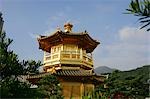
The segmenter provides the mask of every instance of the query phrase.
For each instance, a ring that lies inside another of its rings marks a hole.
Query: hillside
[[[102,74],[107,73],[111,73],[117,69],[113,69],[106,66],[100,66],[94,69],[94,70],[96,74]]]
[[[109,93],[113,94],[118,92],[123,93],[123,94],[128,96],[135,97],[138,99],[145,99],[145,97],[149,97],[149,91],[150,77],[149,79],[150,73],[150,65],[145,65],[145,66],[137,68],[138,69],[129,70],[131,71],[116,71],[110,74],[107,80],[107,85],[109,86],[109,90],[112,91]]]
[[[129,78],[134,78],[142,76],[141,77],[141,82],[147,83],[145,82],[149,79],[150,73],[149,75],[150,71],[150,65],[145,65],[145,66],[137,68],[138,69],[132,69],[134,70],[120,72],[119,75],[118,79],[123,80],[125,80]]]

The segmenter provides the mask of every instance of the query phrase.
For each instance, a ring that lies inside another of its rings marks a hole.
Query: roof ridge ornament
[[[64,30],[67,34],[68,33],[72,32],[72,30],[73,25],[72,24],[68,22],[69,23],[65,23],[64,26]]]
[[[61,31],[61,29],[58,25],[56,30],[59,32]]]

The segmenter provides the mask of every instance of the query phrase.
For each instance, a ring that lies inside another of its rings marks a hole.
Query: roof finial
[[[68,33],[72,32],[72,29],[73,25],[72,24],[68,22],[69,23],[64,24],[64,28],[65,32],[69,32]]]
[[[57,31],[59,31],[60,33],[61,29],[58,25],[57,27]]]

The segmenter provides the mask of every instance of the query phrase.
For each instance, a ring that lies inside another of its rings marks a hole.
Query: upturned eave
[[[39,49],[41,49],[47,52],[50,52],[51,47],[55,45],[62,44],[75,44],[84,49],[88,52],[86,53],[90,53],[94,51],[93,50],[97,47],[97,45],[101,43],[93,39],[89,36],[89,34],[83,32],[79,33],[67,33],[60,31],[58,31],[53,34],[49,36],[40,36],[40,38],[38,38],[39,45]]]

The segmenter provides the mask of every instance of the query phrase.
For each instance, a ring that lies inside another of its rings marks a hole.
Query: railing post
[[[61,51],[59,51],[59,60],[61,60]]]
[[[72,56],[72,53],[73,52],[69,51],[69,55],[70,53],[69,57],[71,60]]]
[[[80,50],[80,59],[84,58],[83,57],[82,47]]]

